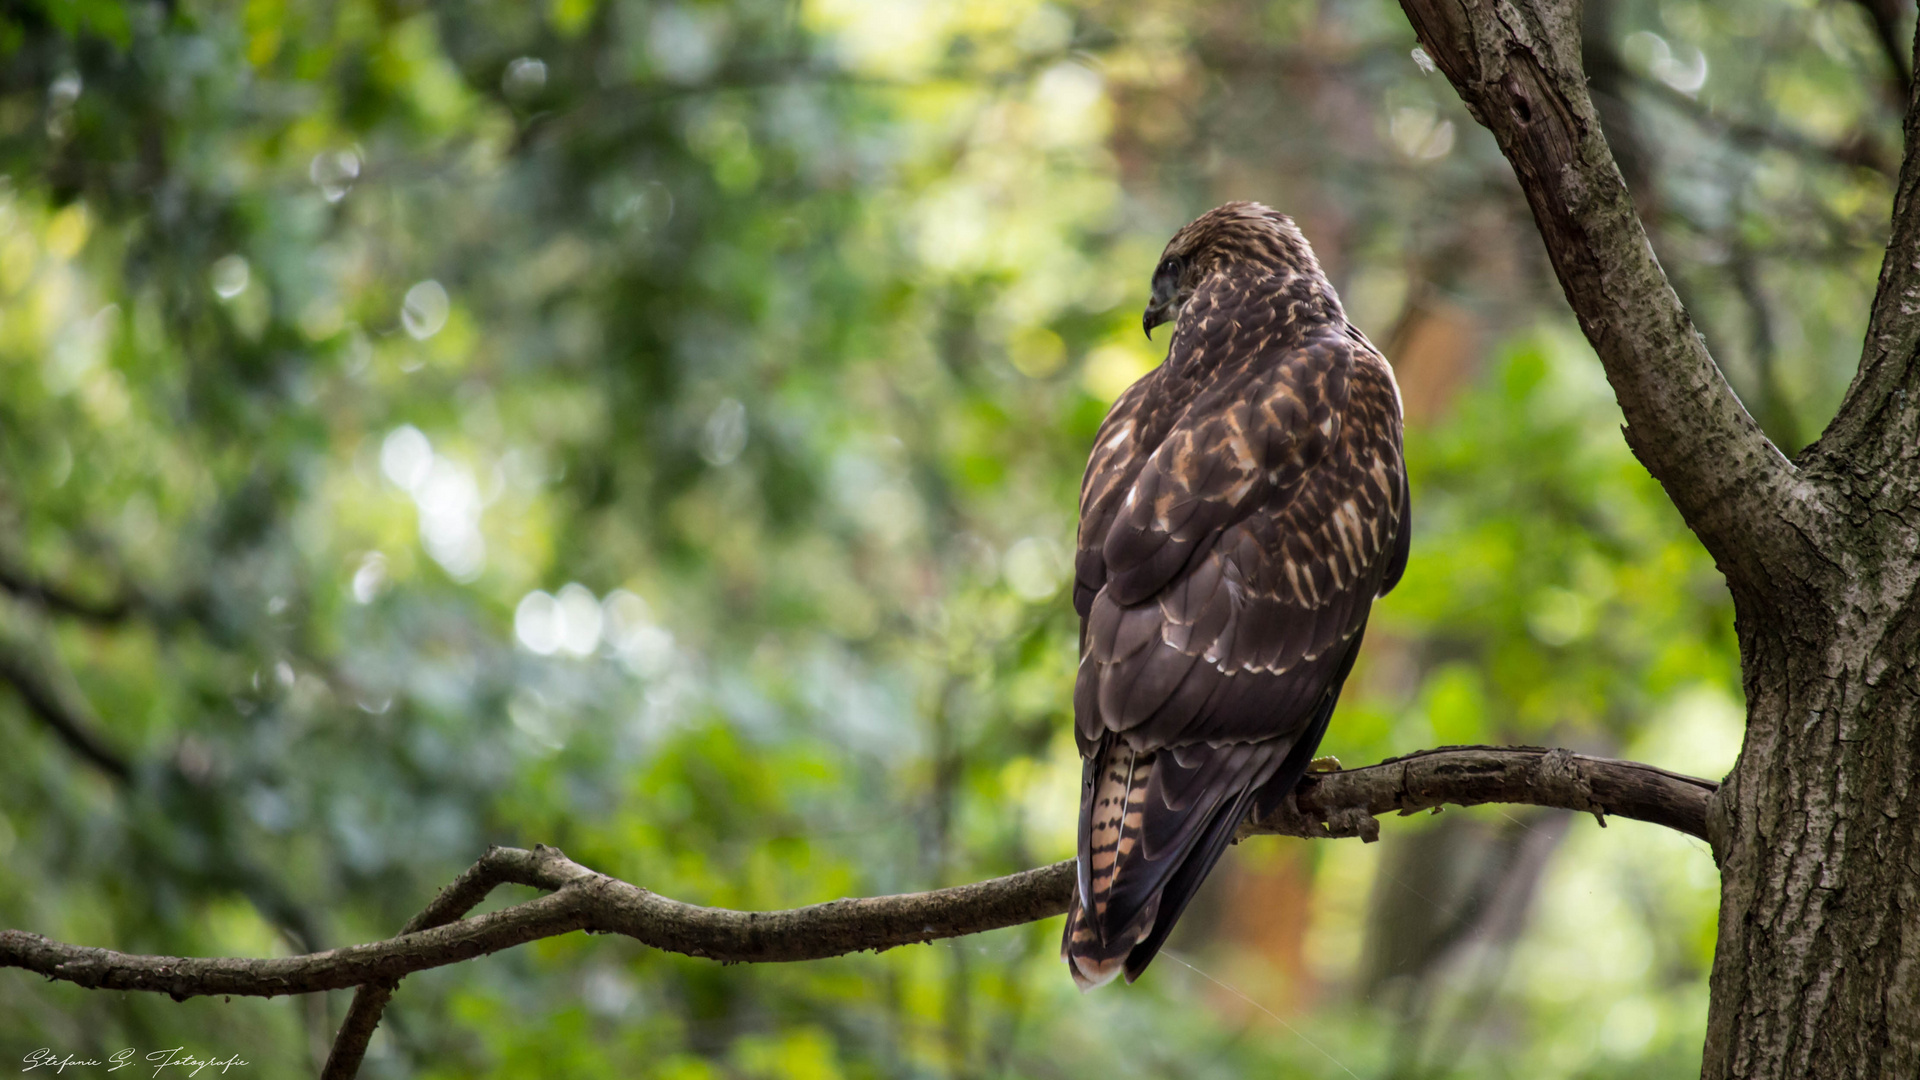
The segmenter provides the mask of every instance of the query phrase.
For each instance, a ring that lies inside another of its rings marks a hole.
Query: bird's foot
[[[1325,773],[1342,771],[1341,763],[1337,757],[1331,755],[1312,758],[1306,770],[1311,773]]]

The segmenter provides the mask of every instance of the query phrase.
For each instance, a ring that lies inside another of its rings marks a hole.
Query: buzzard
[[[1399,392],[1387,361],[1348,320],[1305,239],[1290,219],[1256,202],[1218,206],[1175,233],[1155,271],[1143,327],[1175,322],[1167,360],[1120,396],[1099,430],[1082,486],[1073,602],[1081,618],[1081,656],[1074,699],[1076,740],[1084,763],[1078,835],[1078,882],[1061,949],[1074,979],[1085,990],[1125,973],[1130,983],[1146,968],[1247,814],[1277,807],[1309,767],[1359,647],[1372,601],[1395,586],[1406,564],[1410,531]]]

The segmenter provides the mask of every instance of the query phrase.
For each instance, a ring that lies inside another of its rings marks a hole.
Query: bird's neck
[[[1264,355],[1278,355],[1320,334],[1343,331],[1346,320],[1339,300],[1322,275],[1295,270],[1243,264],[1208,276],[1184,305],[1177,320],[1169,358],[1187,378],[1200,378],[1224,363],[1241,362]]]

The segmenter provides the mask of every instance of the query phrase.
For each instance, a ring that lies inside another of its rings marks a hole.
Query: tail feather
[[[1253,791],[1244,789],[1238,796],[1215,808],[1203,827],[1193,833],[1186,850],[1180,853],[1166,878],[1124,924],[1116,927],[1100,916],[1109,909],[1098,906],[1090,913],[1077,894],[1072,898],[1062,944],[1062,957],[1068,961],[1071,976],[1084,992],[1123,974],[1131,984],[1145,969],[1210,871],[1223,855],[1249,805]],[[1106,905],[1107,898],[1095,900],[1096,905]]]
[[[1269,812],[1294,788],[1317,750],[1360,642],[1356,633],[1331,682],[1302,728],[1264,742],[1212,746],[1202,743],[1142,752],[1109,732],[1085,760],[1078,863],[1079,887],[1071,902],[1062,942],[1062,956],[1083,992],[1123,974],[1130,983],[1143,973],[1214,866],[1219,862],[1248,811]]]
[[[1158,907],[1160,915],[1138,942],[1127,954],[1124,963],[1127,982],[1131,983],[1141,975],[1157,954],[1185,908],[1232,841],[1250,803],[1251,791],[1219,810],[1208,824],[1191,854],[1185,859],[1161,891]]]
[[[1085,765],[1086,789],[1081,810],[1079,876],[1080,902],[1094,912],[1097,938],[1105,940],[1109,902],[1120,865],[1130,861],[1140,842],[1148,780],[1153,773],[1154,754],[1141,754],[1128,746],[1110,739]]]
[[[1151,930],[1156,902],[1129,912],[1112,911],[1115,883],[1123,866],[1131,865],[1140,846],[1149,778],[1154,774],[1154,753],[1140,753],[1122,742],[1107,737],[1085,763],[1080,828],[1077,892],[1072,901],[1061,948],[1072,975],[1083,991],[1102,984],[1119,974],[1132,943]]]
[[[1203,838],[1161,891],[1158,917],[1149,932],[1126,955],[1124,966],[1129,984],[1139,977],[1157,954],[1190,900],[1230,845],[1241,821],[1252,811],[1265,815],[1277,807],[1303,776],[1321,742],[1338,697],[1340,687],[1351,668],[1359,643],[1356,639],[1342,663],[1336,681],[1317,708],[1306,731],[1294,742],[1278,765],[1264,779],[1248,786],[1231,807],[1218,814],[1208,825]]]
[[[1071,906],[1061,948],[1076,981],[1086,990],[1125,972],[1132,981],[1224,850],[1252,796],[1287,757],[1291,739],[1205,751],[1222,759],[1218,783],[1175,808],[1164,800],[1163,774],[1185,772],[1169,751],[1140,752],[1110,737],[1087,762],[1079,861],[1080,887]],[[1148,830],[1169,833],[1168,841],[1147,848]],[[1191,768],[1207,769],[1209,763],[1188,753]],[[1140,946],[1149,939],[1155,944],[1143,953]]]
[[[1102,942],[1094,920],[1088,917],[1076,893],[1072,898],[1062,943],[1062,957],[1067,961],[1070,974],[1083,992],[1105,984],[1122,973],[1132,948],[1133,936],[1124,936],[1111,948]],[[1150,928],[1152,913],[1148,912],[1144,923]],[[1148,930],[1142,926],[1138,931],[1143,936]]]

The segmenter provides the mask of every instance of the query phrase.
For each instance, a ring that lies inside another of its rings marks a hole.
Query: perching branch
[[[1607,814],[1658,824],[1711,843],[1707,825],[1708,802],[1718,784],[1636,762],[1592,757],[1557,748],[1464,746],[1422,751],[1361,769],[1305,776],[1292,797],[1275,815],[1243,826],[1242,835],[1267,833],[1311,838],[1360,837],[1368,842],[1378,839],[1378,816],[1390,813],[1405,815],[1446,805],[1470,806],[1496,803],[1539,806],[1594,814],[1604,827]]]
[[[273,996],[362,987],[329,1060],[326,1077],[352,1077],[393,988],[403,976],[578,930],[619,933],[658,949],[728,962],[781,962],[817,959],[960,936],[1034,921],[1064,912],[1075,879],[1071,860],[983,882],[922,893],[841,900],[783,911],[741,912],[682,903],[579,866],[551,847],[493,849],[454,882],[394,939],[294,957],[190,959],[135,955],[61,943],[20,930],[0,931],[0,967],[17,967],[89,988],[166,993],[178,999],[203,995]],[[1447,804],[1516,803],[1635,818],[1707,838],[1707,803],[1717,784],[1644,765],[1538,748],[1453,747],[1427,751],[1361,769],[1308,776],[1283,811],[1242,831],[1318,838],[1378,835],[1377,814],[1414,812]],[[462,916],[502,882],[549,890],[549,895],[470,919]]]
[[[1722,376],[1656,259],[1604,135],[1582,72],[1577,5],[1541,0],[1401,0],[1423,47],[1454,86],[1475,119],[1490,130],[1516,173],[1567,299],[1602,363],[1627,421],[1627,440],[1725,571],[1748,582],[1766,581],[1769,564],[1800,550],[1801,541],[1781,517],[1800,497],[1797,473],[1754,423]]]

